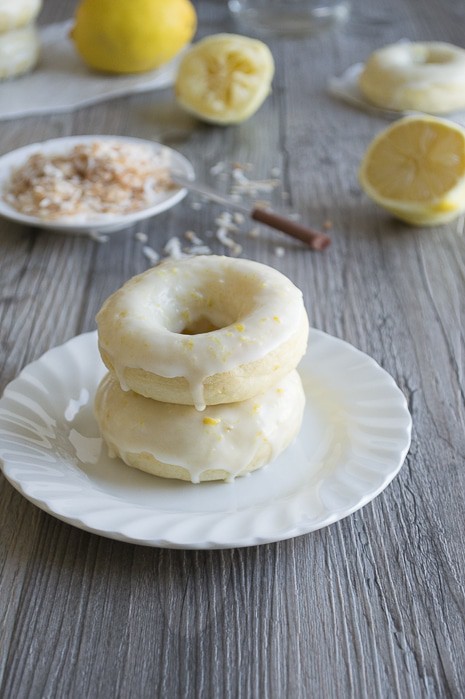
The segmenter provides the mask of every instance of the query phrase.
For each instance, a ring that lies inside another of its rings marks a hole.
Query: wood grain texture
[[[267,177],[275,166],[282,171],[283,188],[274,194],[274,205],[297,213],[317,228],[330,218],[333,245],[322,255],[267,229],[256,239],[238,235],[245,255],[280,268],[303,289],[312,325],[349,341],[372,356],[393,375],[408,399],[414,420],[413,444],[399,477],[371,505],[327,529],[281,543],[246,549],[205,552],[158,550],[111,541],[65,525],[31,505],[2,478],[0,500],[0,695],[6,699],[49,698],[85,699],[202,697],[237,699],[420,698],[462,697],[465,693],[464,556],[465,464],[464,395],[464,303],[465,275],[463,219],[434,230],[415,230],[391,219],[361,194],[357,181],[357,166],[370,139],[387,123],[333,100],[326,92],[326,80],[382,45],[402,38],[447,40],[463,46],[464,5],[461,1],[357,0],[349,26],[339,33],[301,41],[271,40],[277,68],[273,92],[257,116],[239,127],[219,128],[201,125],[176,107],[170,90],[117,99],[68,114],[26,118],[0,124],[0,153],[42,139],[71,134],[114,133],[157,139],[180,150],[194,162],[199,178],[226,189],[226,183],[209,171],[219,161],[253,163],[256,177]],[[158,252],[169,238],[191,229],[202,235],[213,229],[220,207],[192,208],[188,199],[176,208],[103,243],[37,231],[0,221],[0,390],[28,363],[49,348],[95,326],[94,316],[105,297],[126,279],[150,266],[133,234],[142,229]],[[199,35],[233,29],[223,2],[199,1]],[[59,21],[71,15],[74,1],[45,0],[41,22]],[[226,252],[219,242],[208,238],[216,253]],[[276,255],[276,246],[286,249],[283,258]]]

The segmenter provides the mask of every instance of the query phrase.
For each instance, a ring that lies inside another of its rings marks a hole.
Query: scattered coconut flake
[[[139,241],[140,242],[145,243],[148,241],[148,237],[147,234],[141,231],[139,231],[135,233],[135,239]]]
[[[190,205],[193,210],[200,210],[202,207],[202,203],[197,201],[195,201],[191,202],[191,205]]]
[[[91,230],[88,234],[90,238],[96,242],[100,243],[104,243],[108,242],[109,238],[109,235],[103,234],[101,233],[97,230]]]
[[[265,208],[265,209],[270,207],[270,202],[262,199],[258,199],[253,202],[255,207]]]
[[[215,219],[215,223],[221,228],[223,228],[229,231],[237,231],[238,227],[233,221],[233,217],[230,211],[223,211],[218,218]]]
[[[203,241],[198,237],[194,231],[190,230],[189,230],[184,233],[185,238],[190,241],[193,245],[202,245]]]
[[[282,168],[276,165],[270,168],[270,177],[263,179],[252,179],[253,164],[236,162],[228,163],[222,161],[211,167],[209,172],[220,181],[225,179],[228,193],[231,200],[248,208],[252,205],[266,209],[271,207],[271,196],[277,188],[282,188],[281,176]],[[214,235],[219,243],[227,247],[231,255],[241,255],[242,247],[234,238],[234,233],[240,233],[254,239],[259,238],[262,233],[261,226],[255,226],[249,229],[247,223],[249,217],[240,211],[224,211],[214,220],[217,227],[215,232],[206,232],[203,237],[210,238]],[[277,246],[274,253],[278,258],[286,255],[286,249],[281,246]],[[300,220],[301,216],[297,213],[287,214],[291,220]],[[291,198],[289,192],[281,192],[284,200]]]
[[[225,163],[222,161],[220,161],[210,168],[210,172],[213,176],[218,175],[223,172],[225,168]]]
[[[185,249],[186,252],[190,254],[197,255],[207,255],[212,254],[212,250],[209,246],[202,244],[204,245],[193,245]]]
[[[174,236],[169,239],[164,247],[164,251],[167,255],[169,257],[173,259],[182,259],[184,256],[182,249],[181,243],[178,237]]]
[[[250,182],[249,178],[245,175],[243,170],[241,167],[235,166],[232,171],[232,176],[235,181],[239,183],[247,184],[251,183]]]
[[[144,255],[149,261],[152,265],[154,265],[159,261],[160,257],[160,255],[151,247],[147,245],[143,245],[142,251]]]
[[[227,247],[231,249],[237,245],[236,241],[233,240],[228,234],[228,229],[224,227],[219,227],[216,232],[216,237],[220,243]]]
[[[228,229],[220,227],[217,231],[216,234],[218,241],[228,248],[233,256],[238,256],[242,253],[243,247],[239,244],[228,235]]]
[[[271,193],[281,184],[279,179],[254,180],[247,178],[241,170],[236,169],[232,171],[232,176],[235,183],[232,188],[232,194],[247,194],[251,196],[261,193]]]
[[[245,171],[249,171],[253,170],[253,166],[254,167],[252,163],[241,163],[236,161],[232,163],[231,164],[232,168],[235,169]]]
[[[244,200],[243,199],[241,195],[236,193],[233,193],[229,195],[230,199],[235,202],[240,203]]]

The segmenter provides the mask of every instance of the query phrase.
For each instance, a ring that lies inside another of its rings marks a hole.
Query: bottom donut
[[[268,390],[243,402],[210,406],[201,412],[190,406],[158,402],[130,391],[124,392],[111,374],[107,374],[98,387],[95,400],[95,415],[111,457],[118,456],[128,465],[157,476],[194,482],[221,480],[230,481],[262,467],[274,460],[293,440],[300,430],[305,402],[305,397],[300,378],[296,371],[292,371]]]
[[[24,27],[3,33],[0,33],[0,80],[10,79],[24,74],[33,69],[38,61],[40,50],[40,41],[37,29],[32,24]]]

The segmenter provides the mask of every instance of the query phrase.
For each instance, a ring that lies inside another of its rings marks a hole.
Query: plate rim
[[[398,448],[396,462],[379,485],[357,500],[352,506],[334,510],[311,524],[310,517],[302,517],[298,523],[271,534],[261,535],[254,533],[236,540],[221,541],[212,539],[187,543],[173,538],[164,538],[159,534],[148,539],[140,536],[132,536],[111,526],[107,527],[95,526],[89,522],[89,513],[85,513],[80,516],[65,514],[55,508],[44,498],[38,498],[28,493],[21,479],[14,476],[15,464],[9,464],[2,454],[2,440],[3,430],[0,422],[0,468],[9,483],[28,500],[47,513],[62,521],[85,531],[123,542],[154,547],[189,550],[206,550],[248,547],[281,541],[322,529],[349,516],[375,499],[392,481],[400,471],[410,447],[412,426],[412,420],[407,404],[406,398],[390,374],[379,365],[374,359],[351,344],[315,328],[311,328],[311,333],[324,341],[334,343],[345,350],[359,356],[382,376],[399,398],[402,411],[404,436],[405,441],[401,449]],[[14,389],[15,383],[27,375],[30,370],[43,362],[48,355],[55,352],[64,352],[66,348],[76,342],[97,345],[97,330],[75,336],[64,343],[50,349],[37,359],[25,366],[18,376],[7,385],[0,400],[0,412],[4,401]],[[202,518],[219,517],[218,513],[204,512],[199,513],[189,512],[188,517]],[[248,512],[262,509],[263,505],[253,505],[243,511]],[[130,506],[136,509],[145,510],[141,505],[131,503]],[[111,493],[107,492],[104,496],[112,498]],[[193,485],[197,488],[203,485]],[[166,510],[162,515],[167,516]],[[177,517],[182,513],[176,512]]]
[[[84,134],[52,138],[24,145],[0,155],[0,216],[15,223],[66,234],[88,234],[94,231],[105,233],[115,232],[129,227],[135,223],[159,214],[171,208],[181,201],[188,193],[187,189],[181,187],[171,196],[160,202],[124,215],[103,217],[91,222],[82,222],[64,219],[45,220],[19,212],[6,202],[4,198],[4,189],[8,181],[12,169],[21,166],[34,151],[43,149],[47,152],[56,146],[70,144],[87,143],[98,140],[140,144],[156,149],[168,151],[175,156],[176,167],[180,166],[183,175],[189,179],[193,179],[195,175],[194,167],[187,157],[172,147],[159,142],[134,136],[103,134]]]

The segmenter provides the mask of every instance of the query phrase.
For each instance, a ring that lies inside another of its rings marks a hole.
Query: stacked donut
[[[39,56],[40,46],[38,31],[34,23],[41,8],[42,0],[0,0],[0,80],[12,78],[23,74],[31,70],[36,64]]]
[[[97,316],[99,348],[103,360],[109,371],[98,388],[95,403],[96,417],[111,456],[119,456],[126,464],[159,476],[199,482],[209,480],[230,480],[266,465],[287,447],[299,431],[305,402],[301,381],[295,369],[305,351],[308,337],[308,321],[300,290],[275,269],[253,261],[214,256],[199,256],[175,261],[169,260],[130,280],[106,301]]]

